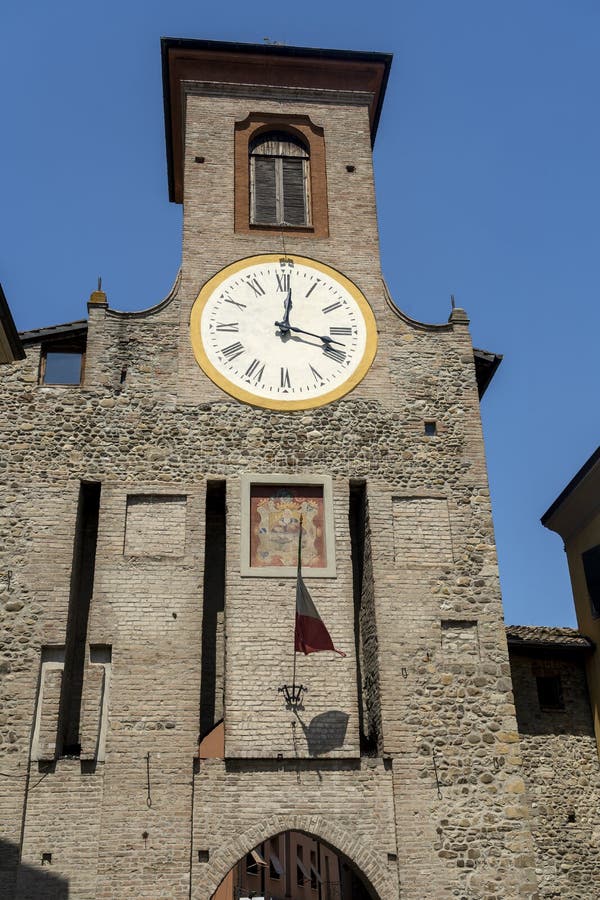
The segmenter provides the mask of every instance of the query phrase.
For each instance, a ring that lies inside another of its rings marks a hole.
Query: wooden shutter
[[[305,164],[303,159],[296,157],[282,157],[282,167],[283,220],[285,224],[292,225],[307,225],[305,179],[304,172]]]
[[[278,224],[277,219],[276,160],[272,157],[260,156],[252,156],[251,174],[252,178],[252,219],[253,223]]]
[[[587,586],[589,594],[592,614],[594,618],[600,618],[600,544],[585,551],[582,555],[582,559]]]

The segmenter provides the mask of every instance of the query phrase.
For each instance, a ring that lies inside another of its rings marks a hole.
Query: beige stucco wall
[[[590,521],[583,523],[581,529],[568,538],[565,546],[572,586],[578,625],[579,629],[593,640],[596,646],[600,646],[600,619],[593,618],[581,555],[586,550],[600,544],[600,510]],[[600,749],[600,654],[596,652],[589,659],[587,665],[588,682],[597,744]]]

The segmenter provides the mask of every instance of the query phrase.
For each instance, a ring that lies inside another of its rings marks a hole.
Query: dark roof
[[[593,468],[600,459],[600,445],[584,464],[541,518],[541,522],[545,527],[553,514],[557,511]]]
[[[590,650],[595,646],[592,640],[575,629],[566,627],[531,626],[517,625],[507,625],[506,634],[509,648],[539,648],[567,650]]]
[[[88,321],[84,319],[62,324],[20,332],[21,341],[25,344],[30,344],[35,343],[41,340],[61,337],[75,333],[86,333]]]
[[[487,351],[474,348],[473,352],[475,361],[476,376],[478,388],[479,398],[482,398],[503,358],[502,354],[497,354]]]
[[[18,335],[10,309],[1,285],[0,286],[0,361],[11,362],[14,360],[23,359],[25,355],[21,342]]]
[[[389,68],[393,58],[393,54],[379,51],[366,51],[295,46],[279,43],[254,43],[221,41],[187,38],[161,37],[161,44],[164,53],[170,47],[174,47],[201,51],[224,52],[238,55],[263,54],[267,56],[274,56],[296,58],[314,58],[344,61],[348,60],[362,62],[384,62]]]

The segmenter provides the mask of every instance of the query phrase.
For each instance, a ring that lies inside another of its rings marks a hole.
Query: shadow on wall
[[[18,862],[19,850],[16,844],[0,839],[0,897],[7,898],[17,897],[21,900],[69,900],[69,887],[67,879],[52,873],[51,854],[43,854],[47,857],[44,863],[40,857],[40,868]]]
[[[310,756],[318,756],[342,747],[344,744],[349,717],[346,713],[338,710],[330,710],[311,719],[307,726],[296,712],[296,715],[306,738]]]

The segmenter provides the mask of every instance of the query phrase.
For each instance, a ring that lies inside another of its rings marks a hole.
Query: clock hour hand
[[[291,288],[289,288],[284,303],[284,319],[280,322],[274,322],[280,329],[283,334],[287,334],[291,327],[289,323],[289,318],[292,305],[292,293]]]
[[[318,339],[322,341],[325,345],[338,344],[341,346],[344,346],[342,342],[335,340],[328,336],[323,335],[319,335],[305,330],[298,327],[292,326],[288,324],[287,326],[287,330],[296,333],[304,334]],[[274,323],[280,327],[284,323]]]

